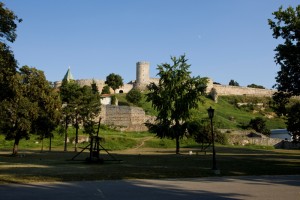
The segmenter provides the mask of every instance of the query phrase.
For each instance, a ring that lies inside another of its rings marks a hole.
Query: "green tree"
[[[13,53],[10,49],[6,42],[14,42],[17,36],[16,32],[17,24],[23,21],[17,17],[14,12],[4,7],[5,5],[0,1],[0,101],[5,99],[12,98],[14,94],[13,89],[13,85],[11,84],[17,71],[17,62],[14,57]]]
[[[239,86],[239,83],[235,81],[232,79],[231,81],[230,79],[229,85],[232,86]]]
[[[9,10],[10,9],[3,7],[5,6],[4,3],[0,2],[0,38],[3,38],[10,42],[14,42],[17,36],[16,32],[17,24],[18,23],[19,23],[23,20],[21,19],[20,19],[15,15],[13,11]]]
[[[142,97],[142,95],[140,91],[136,89],[134,89],[134,88],[130,90],[126,95],[126,100],[136,105],[141,101]]]
[[[43,127],[42,128],[41,119],[50,121],[54,119],[49,116],[57,112],[50,110],[46,108],[59,108],[59,106],[53,107],[53,99],[49,97],[49,92],[48,90],[50,86],[49,82],[46,79],[42,71],[27,66],[23,66],[20,70],[14,77],[13,85],[15,95],[12,98],[2,101],[1,108],[1,131],[6,135],[6,139],[10,140],[14,140],[13,154],[18,154],[18,147],[20,140],[24,138],[29,140],[30,136],[30,133],[40,133],[48,130],[43,130],[43,128],[47,129],[51,126]]]
[[[117,74],[112,73],[110,74],[106,77],[105,85],[106,84],[114,90],[114,92],[115,94],[115,90],[119,88],[124,85],[123,82],[123,80],[121,76]]]
[[[300,40],[299,42],[300,36],[300,4],[295,9],[292,7],[288,7],[285,11],[281,5],[278,11],[272,13],[275,19],[273,20],[269,19],[268,22],[273,32],[273,36],[275,39],[279,39],[284,42],[278,45],[275,49],[275,62],[280,66],[280,70],[277,74],[275,87],[280,91],[288,93],[292,95],[300,95]]]
[[[272,108],[278,116],[285,116],[287,114],[287,110],[286,106],[290,101],[290,94],[283,92],[275,92],[272,97],[273,101],[271,102],[271,106]]]
[[[256,118],[250,120],[249,125],[251,128],[258,132],[268,136],[270,135],[270,131],[266,126],[266,120],[260,117],[256,117]]]
[[[91,84],[91,88],[94,94],[95,93],[99,93],[99,89],[94,79]]]
[[[71,123],[75,127],[76,131],[75,146],[75,151],[77,151],[78,137],[78,133],[79,125],[82,124],[85,129],[85,132],[92,134],[94,133],[92,131],[95,124],[95,120],[99,115],[101,107],[100,106],[100,96],[98,91],[99,90],[92,86],[94,85],[81,87],[74,81],[67,82],[69,81],[64,81],[60,89],[60,93],[63,104],[63,109],[65,132],[65,144],[64,151],[67,151],[67,147],[68,127]]]
[[[107,85],[105,85],[102,90],[101,94],[110,94],[110,87]]]
[[[252,84],[249,85],[247,85],[247,87],[252,88],[264,89],[266,88],[260,85]]]
[[[89,134],[92,135],[96,133],[94,129],[99,120],[95,121],[99,116],[101,109],[100,95],[98,91],[96,93],[91,87],[87,86],[83,86],[85,87],[81,88],[82,95],[80,100],[81,104],[80,110],[80,114],[82,118],[83,122],[84,131]]]
[[[63,80],[62,84],[60,88],[60,96],[62,103],[62,114],[63,118],[62,122],[63,122],[65,138],[64,145],[64,151],[68,151],[67,150],[68,128],[71,123],[72,125],[75,118],[75,123],[78,124],[81,120],[79,117],[78,111],[77,110],[80,103],[79,99],[81,95],[80,92],[80,85],[74,81],[70,80],[72,81]],[[75,128],[77,128],[76,126],[75,124]]]
[[[53,136],[52,132],[55,130],[59,123],[61,116],[61,103],[58,92],[56,91],[46,79],[45,78],[42,84],[41,82],[41,86],[40,89],[42,89],[42,93],[40,93],[38,98],[37,99],[39,106],[38,117],[33,123],[33,128],[32,132],[38,135],[39,135],[39,137],[42,142],[42,149],[41,149],[43,152],[43,139],[45,138],[49,138],[49,151],[51,151],[52,141]]]
[[[300,108],[300,103],[298,102],[291,106],[291,107],[288,112],[287,117],[287,130],[292,133],[294,142],[295,141],[300,142]]]
[[[194,138],[194,139],[197,143],[201,144],[201,151],[205,151],[211,144],[212,143],[212,139],[210,123],[208,123],[204,121],[196,120],[192,120],[194,121],[189,121],[188,124],[187,129],[190,136]]]
[[[207,79],[198,77],[191,77],[189,69],[190,65],[187,64],[187,60],[184,55],[178,58],[174,57],[171,57],[172,65],[167,63],[158,66],[157,68],[159,72],[158,74],[160,78],[158,84],[152,83],[148,86],[149,92],[147,95],[147,101],[152,102],[152,107],[158,111],[158,113],[155,124],[147,124],[150,130],[151,131],[156,133],[158,137],[162,138],[166,137],[176,140],[176,152],[178,155],[180,150],[179,141],[182,138],[186,132],[187,122],[190,116],[190,109],[198,107],[198,103],[202,94],[204,94],[206,87]]]
[[[292,96],[299,96],[300,94],[300,36],[300,4],[295,9],[291,6],[284,10],[282,6],[280,7],[278,11],[272,13],[275,19],[273,20],[269,19],[268,21],[271,28],[273,32],[273,37],[282,41],[275,49],[275,63],[281,67],[277,74],[276,79],[276,83],[274,87],[279,91],[273,95],[273,99],[275,102],[275,106],[277,114],[282,114],[288,116],[286,124],[288,128],[293,133],[297,135],[300,131],[297,121],[299,117],[297,114],[297,106],[294,107],[295,110],[291,109],[288,112],[287,106],[286,106]]]

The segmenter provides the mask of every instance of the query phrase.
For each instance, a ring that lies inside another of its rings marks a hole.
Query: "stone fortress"
[[[141,61],[136,63],[136,80],[130,82],[123,85],[123,86],[116,90],[116,93],[127,93],[133,88],[135,88],[141,90],[141,91],[146,90],[146,86],[151,82],[158,83],[159,79],[157,78],[150,78],[150,63],[145,61]],[[70,72],[70,68],[69,68],[64,78],[70,79],[74,80],[81,86],[87,85],[90,86],[94,80],[95,84],[96,83],[99,90],[99,92],[101,92],[103,88],[106,84],[105,85],[105,80],[89,79],[83,79],[75,80]],[[53,84],[55,88],[59,88],[62,82],[63,81],[57,81]],[[111,92],[113,92],[112,89]]]
[[[147,131],[147,127],[143,124],[148,121],[153,121],[155,117],[151,116],[147,116],[142,108],[129,106],[121,106],[111,105],[102,105],[100,117],[102,118],[101,123],[113,126],[123,131]],[[272,90],[244,87],[215,84],[214,84],[212,79],[208,79],[208,82],[206,92],[208,94],[217,102],[218,96],[231,95],[238,95],[261,96],[271,96],[276,91]],[[133,87],[142,91],[146,90],[146,86],[150,83],[153,82],[157,84],[160,80],[157,78],[150,78],[150,62],[141,61],[136,63],[136,80],[128,83],[116,90],[116,93],[128,93]],[[94,80],[97,85],[100,93],[105,85],[106,85],[104,80],[82,79],[80,80],[75,80],[80,86],[89,85],[89,87]],[[74,78],[71,73],[69,68],[63,79],[74,80]],[[58,81],[54,83],[54,87],[59,88],[62,82],[63,81]]]
[[[206,93],[213,96],[217,95],[221,96],[228,95],[240,95],[261,96],[272,96],[275,90],[264,89],[244,87],[238,86],[234,86],[215,84],[211,78],[208,78],[208,82],[207,86]],[[146,90],[146,86],[150,83],[153,82],[157,84],[159,82],[159,78],[150,78],[150,63],[145,61],[140,61],[136,63],[136,80],[128,82],[123,86],[116,90],[116,93],[128,93],[133,87],[142,91]],[[78,79],[80,80],[75,80],[78,84],[82,86],[87,85],[91,85],[94,80],[97,85],[100,92],[101,92],[103,88],[106,84],[105,85],[105,80],[89,79]],[[64,78],[74,79],[71,73],[69,68]],[[54,87],[58,88],[61,85],[62,81],[57,81],[54,83]]]

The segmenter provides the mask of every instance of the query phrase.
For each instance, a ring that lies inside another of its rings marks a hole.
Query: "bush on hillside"
[[[266,120],[261,117],[257,117],[255,118],[250,120],[249,125],[249,127],[253,129],[258,132],[268,136],[270,135],[270,131],[266,126]]]
[[[131,89],[126,95],[126,100],[133,104],[138,105],[138,104],[141,100],[142,99],[142,95],[140,91],[136,89]]]
[[[106,85],[105,85],[102,90],[101,93],[102,94],[111,94],[110,91],[110,87]]]

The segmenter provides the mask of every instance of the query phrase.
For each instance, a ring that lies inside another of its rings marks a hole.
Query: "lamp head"
[[[207,109],[209,118],[212,119],[214,116],[214,110],[211,106],[209,107],[211,108]]]

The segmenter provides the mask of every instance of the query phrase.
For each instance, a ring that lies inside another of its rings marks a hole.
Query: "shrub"
[[[106,85],[105,85],[102,90],[101,93],[102,94],[111,94],[110,91],[110,87]]]
[[[270,135],[270,130],[266,128],[266,120],[260,117],[256,117],[256,118],[250,120],[249,125],[249,127],[253,129],[258,132],[268,136]]]
[[[287,123],[286,121],[288,131],[290,131],[293,135],[293,140],[299,142],[300,140],[300,117],[299,119],[300,113],[300,103],[298,102],[291,107],[288,112]]]
[[[111,96],[111,105],[117,105],[117,99],[115,95]]]
[[[131,89],[126,95],[126,99],[127,101],[136,105],[141,101],[142,97],[142,95],[140,91],[136,89]]]
[[[229,142],[228,137],[229,136],[225,133],[220,132],[219,130],[215,130],[215,137],[216,135],[215,142],[216,142],[223,145],[227,145],[229,143],[228,140]]]

